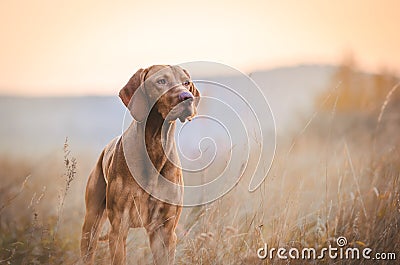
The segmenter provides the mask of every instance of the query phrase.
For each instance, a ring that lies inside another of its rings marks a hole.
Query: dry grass
[[[0,221],[0,264],[59,264],[72,263],[76,258],[74,253],[78,242],[78,238],[66,237],[65,234],[58,234],[57,231],[62,219],[62,210],[69,186],[76,173],[76,160],[70,156],[67,140],[65,143],[64,155],[66,165],[64,174],[59,174],[51,165],[53,161],[49,161],[40,167],[35,167],[35,165],[25,161],[11,161],[6,158],[2,159],[2,179],[0,203],[1,214]],[[65,181],[66,185],[64,192],[59,195],[59,206],[57,211],[55,211],[56,206],[54,197],[56,197],[54,191],[57,187],[59,181]],[[23,181],[18,189],[15,185],[22,179]],[[52,191],[48,192],[48,186]],[[28,175],[27,172],[34,172]]]
[[[269,176],[260,189],[251,194],[247,192],[247,182],[243,181],[231,192],[216,202],[200,207],[184,209],[178,229],[179,239],[176,264],[274,264],[303,263],[304,261],[258,260],[255,251],[265,243],[272,247],[313,247],[320,249],[335,241],[338,236],[346,236],[349,246],[368,247],[375,251],[396,252],[400,247],[400,178],[400,154],[399,123],[393,123],[393,115],[399,115],[398,108],[389,108],[385,106],[385,114],[376,114],[323,112],[313,116],[312,122],[305,121],[308,127],[295,137],[288,135],[280,135],[276,160]],[[63,166],[60,162],[52,161],[42,164],[39,170],[31,162],[0,159],[1,174],[0,197],[0,264],[79,264],[79,237],[83,213],[83,192],[88,170],[94,159],[87,163],[78,159],[80,165],[88,164],[88,168],[76,172],[76,163],[66,147]],[[151,264],[151,254],[145,233],[139,229],[131,231],[128,241],[128,264]],[[97,253],[97,264],[108,264],[107,243],[101,243]],[[329,264],[360,264],[360,261],[342,261],[325,259],[318,262]],[[55,191],[64,186],[59,200]],[[391,119],[385,120],[385,115],[389,115]],[[62,162],[62,155],[56,158]]]

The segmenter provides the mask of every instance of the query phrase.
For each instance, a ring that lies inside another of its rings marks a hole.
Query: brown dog
[[[181,212],[183,196],[183,179],[174,139],[175,120],[179,118],[182,122],[196,115],[196,108],[200,94],[192,82],[187,71],[178,66],[156,65],[136,72],[119,94],[123,102],[128,108],[134,120],[130,126],[121,137],[115,139],[107,145],[90,175],[87,183],[85,199],[86,203],[86,214],[82,230],[81,249],[82,258],[85,264],[94,264],[94,255],[102,226],[108,217],[111,227],[108,237],[112,264],[126,264],[126,240],[129,228],[144,227],[148,234],[155,264],[173,264],[177,239],[175,231]]]

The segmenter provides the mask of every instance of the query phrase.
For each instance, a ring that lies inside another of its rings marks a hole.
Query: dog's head
[[[197,114],[197,106],[200,96],[199,92],[191,80],[189,73],[185,70],[178,66],[162,65],[155,65],[145,69],[139,69],[130,79],[127,84],[123,87],[119,93],[121,99],[125,105],[130,111],[133,117],[137,121],[142,121],[146,119],[151,108],[156,109],[163,119],[172,122],[179,118],[182,123],[187,119],[190,120]]]

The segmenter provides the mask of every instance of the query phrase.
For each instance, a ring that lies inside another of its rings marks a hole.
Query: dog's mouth
[[[185,111],[182,115],[178,117],[179,119],[182,123],[186,121],[186,120],[191,121],[193,118],[195,114],[191,111]]]
[[[173,108],[169,114],[168,114],[170,122],[171,121],[175,121],[173,120],[179,119],[182,123],[186,121],[186,120],[191,121],[195,115],[196,113],[195,109],[192,103],[190,103],[182,102]]]

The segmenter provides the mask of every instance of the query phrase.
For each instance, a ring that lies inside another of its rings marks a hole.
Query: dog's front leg
[[[110,220],[111,224],[111,229],[109,235],[109,243],[111,262],[112,265],[126,265],[126,241],[128,233],[129,227],[126,218],[121,214],[117,214]]]
[[[177,238],[175,231],[176,230],[164,225],[153,231],[148,231],[149,238],[151,250],[153,255],[154,265],[173,265],[175,258],[175,253]]]

